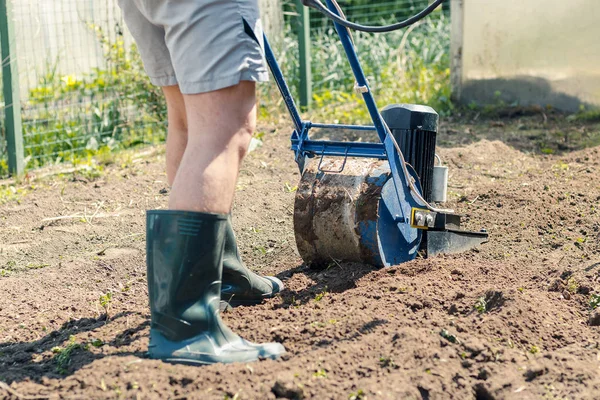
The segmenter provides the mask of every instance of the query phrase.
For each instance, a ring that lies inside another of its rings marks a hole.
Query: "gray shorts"
[[[160,86],[169,86],[178,84],[182,93],[191,94],[209,92],[238,84],[241,80],[258,81],[268,81],[268,73],[263,60],[263,36],[258,5],[258,0],[119,0],[125,21],[138,46],[147,73],[153,84]]]

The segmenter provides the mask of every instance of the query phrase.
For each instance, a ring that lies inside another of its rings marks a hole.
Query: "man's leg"
[[[188,128],[184,98],[177,84],[173,86],[166,86],[162,88],[167,104],[168,128],[166,150],[166,168],[168,184],[172,186],[187,144]]]
[[[255,82],[243,81],[237,85],[212,92],[184,96],[188,127],[188,139],[185,151],[174,181],[169,201],[169,209],[228,214],[231,208],[240,164],[246,152],[256,124],[256,109]]]
[[[231,331],[219,317],[219,309],[226,228],[240,164],[246,152],[256,121],[254,82],[243,81],[234,86],[207,93],[184,96],[188,125],[188,140],[180,166],[177,171],[169,201],[169,210],[152,210],[147,212],[147,257],[149,296],[152,315],[149,348],[150,357],[168,361],[196,364],[247,362],[265,358],[277,358],[286,351],[280,343],[255,344],[246,341]]]
[[[276,358],[286,351],[280,343],[253,344],[244,340],[227,328],[219,316],[224,248],[230,210],[240,163],[247,149],[255,123],[255,102],[254,83],[246,81],[263,81],[267,78],[259,44],[246,31],[248,27],[260,27],[256,0],[226,2],[221,0],[191,1],[161,0],[121,0],[120,4],[132,33],[136,39],[147,71],[153,83],[159,86],[172,86],[178,83],[182,93],[184,107],[177,107],[178,94],[166,88],[171,126],[171,141],[168,146],[169,178],[173,183],[168,210],[147,210],[147,272],[151,316],[149,356],[173,362],[204,364],[219,362],[248,362],[263,358]],[[184,129],[187,128],[187,143],[182,142]],[[184,121],[178,111],[186,109]],[[175,167],[184,148],[179,168]]]
[[[284,286],[280,279],[270,276],[261,276],[247,268],[244,264],[239,251],[230,216],[227,221],[223,261],[222,286],[222,299],[231,306],[259,304],[266,298],[272,297],[283,290]],[[166,163],[168,182],[172,186],[187,145],[188,131],[185,103],[184,97],[181,93],[178,86],[163,87],[167,102],[169,126]],[[246,153],[247,141],[254,129],[255,112],[251,111],[246,117],[247,122],[242,129],[242,133],[233,134],[242,136],[237,145],[241,147],[233,156],[235,162],[242,151]],[[199,107],[199,113],[206,109],[201,103],[205,101],[210,94],[198,101],[198,95],[190,95],[190,108]],[[227,100],[229,93],[216,93],[228,106],[239,107]],[[189,157],[195,162],[190,168],[192,175],[199,173],[196,167],[196,155]],[[196,178],[188,174],[181,184],[184,188],[188,187],[185,181],[195,181]],[[184,196],[192,196],[191,201],[195,201],[196,197],[193,191],[183,192]],[[239,123],[227,128],[231,131],[239,130]],[[232,89],[231,96],[236,97],[236,93],[241,91],[239,89]],[[200,140],[197,146],[201,150],[204,146]],[[213,132],[213,136],[218,136],[222,132]],[[245,85],[254,85],[250,82],[241,82]],[[222,171],[228,172],[229,164]],[[241,120],[245,117],[241,115],[236,118]],[[207,134],[200,132],[195,136]],[[197,130],[203,130],[201,125]],[[195,155],[198,149],[193,149]],[[212,156],[206,154],[201,157]],[[244,88],[243,93],[248,92]]]

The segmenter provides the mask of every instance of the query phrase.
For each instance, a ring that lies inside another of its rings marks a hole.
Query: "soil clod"
[[[303,389],[293,382],[286,381],[282,380],[277,380],[273,386],[272,391],[277,398],[281,398],[295,400],[299,400],[304,399],[304,393]]]

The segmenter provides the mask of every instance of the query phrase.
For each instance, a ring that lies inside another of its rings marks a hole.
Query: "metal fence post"
[[[310,27],[310,14],[308,8],[303,6],[300,0],[296,0],[296,4],[299,17],[298,20],[298,31],[297,31],[299,42],[299,60],[300,72],[299,86],[300,107],[303,109],[309,109],[312,98],[312,84],[311,61],[311,50]]]
[[[3,90],[5,105],[5,129],[7,145],[9,171],[13,175],[19,175],[23,173],[24,169],[24,160],[23,137],[21,115],[21,109],[16,52],[16,38],[14,32],[14,24],[12,19],[11,6],[11,0],[0,0],[0,58],[2,70]]]

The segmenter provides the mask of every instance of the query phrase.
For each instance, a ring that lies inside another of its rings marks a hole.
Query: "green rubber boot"
[[[227,221],[223,259],[223,270],[221,294],[221,300],[226,302],[232,307],[240,305],[252,305],[261,303],[264,299],[272,297],[283,290],[284,286],[281,280],[275,277],[258,275],[245,266],[240,256],[235,235],[231,221],[231,216]]]
[[[228,215],[166,210],[147,211],[147,265],[151,320],[149,357],[169,362],[199,365],[217,363],[248,362],[264,358],[276,359],[286,351],[280,343],[255,344],[246,341],[234,333],[222,322],[219,312],[223,252]]]

